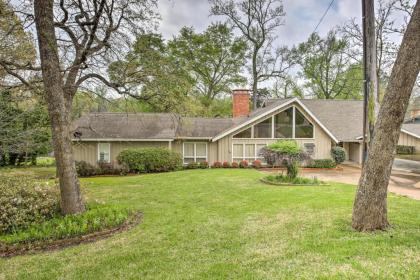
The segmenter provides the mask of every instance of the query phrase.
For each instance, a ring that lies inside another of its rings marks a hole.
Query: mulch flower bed
[[[112,236],[118,233],[126,231],[138,225],[142,220],[143,214],[140,212],[138,212],[122,224],[116,227],[103,230],[79,236],[71,237],[64,239],[52,240],[38,241],[31,243],[13,244],[15,245],[2,244],[0,241],[0,257],[11,257],[21,255],[30,254],[42,251],[47,251],[56,250],[60,249],[85,243],[88,243],[107,238]]]

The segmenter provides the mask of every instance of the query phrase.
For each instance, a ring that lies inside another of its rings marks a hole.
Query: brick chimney
[[[233,95],[233,117],[239,117],[248,116],[250,112],[249,101],[250,96],[249,91],[250,90],[242,89],[235,89],[237,90],[233,90],[232,97]]]

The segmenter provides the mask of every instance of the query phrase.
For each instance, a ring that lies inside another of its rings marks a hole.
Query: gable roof
[[[326,127],[324,125],[310,110],[308,110],[307,106],[298,99],[296,98],[290,98],[288,99],[281,99],[275,100],[271,102],[264,108],[258,109],[249,115],[249,117],[239,123],[234,127],[228,129],[222,132],[213,138],[212,141],[216,141],[252,123],[257,120],[268,116],[278,110],[286,107],[295,103],[299,104],[306,112],[337,144],[340,140]]]
[[[420,139],[420,124],[416,123],[405,123],[407,124],[403,124],[402,127],[401,131],[406,133],[416,138]]]
[[[339,141],[346,142],[355,141],[363,132],[363,101],[353,100],[329,100],[309,99],[305,99],[301,101],[325,126]]]
[[[357,142],[362,134],[363,112],[363,101],[343,100],[326,100],[289,98],[270,100],[266,102],[266,106],[251,112],[248,117],[232,118],[214,118],[182,117],[176,114],[166,113],[92,113],[84,116],[74,122],[71,130],[78,133],[80,137],[73,138],[88,141],[156,141],[160,140],[169,141],[176,139],[204,139],[216,141],[252,123],[269,115],[278,110],[297,103],[335,142]],[[420,124],[408,123],[402,125],[403,132],[420,139]]]

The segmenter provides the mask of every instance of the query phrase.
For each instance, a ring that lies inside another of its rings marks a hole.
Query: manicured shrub
[[[252,163],[252,167],[256,168],[257,169],[261,168],[262,166],[262,162],[259,160],[254,160]]]
[[[399,154],[403,155],[405,154],[409,155],[407,154],[414,154],[415,152],[415,147],[413,146],[397,145],[396,153]]]
[[[241,162],[240,160],[239,167],[242,168],[247,168],[249,164],[248,165],[248,161],[244,160],[242,160]]]
[[[224,161],[223,164],[223,168],[230,168],[231,166],[231,165],[228,161]]]
[[[315,160],[312,160],[308,166],[306,167],[311,168],[335,168],[337,164],[336,163],[334,160],[330,159],[319,159]]]
[[[77,161],[75,162],[76,166],[76,169],[78,176],[83,177],[87,177],[92,176],[99,175],[100,171],[99,168],[96,167],[84,161]]]
[[[128,173],[128,170],[124,167],[115,167],[112,163],[102,162],[98,162],[98,166],[97,175],[124,175]]]
[[[268,164],[272,166],[276,166],[285,165],[287,169],[287,175],[293,178],[297,177],[299,169],[299,163],[304,161],[310,158],[308,154],[303,151],[296,141],[292,140],[280,140],[265,147],[261,149],[260,153],[265,159]]]
[[[222,163],[218,161],[217,161],[213,163],[212,168],[221,168],[222,167]]]
[[[187,169],[195,169],[199,168],[199,164],[196,162],[190,162],[184,167]]]
[[[39,223],[49,219],[59,214],[60,208],[60,202],[58,192],[58,188],[47,183],[42,183],[38,182],[33,179],[24,176],[14,177],[0,176],[0,233],[8,233],[29,227],[32,223]]]
[[[162,172],[178,170],[182,168],[182,160],[180,154],[169,150],[165,148],[142,148],[140,149],[131,149],[125,150],[120,153],[117,158],[118,162],[129,170],[129,171],[142,173],[155,172]]]
[[[234,168],[238,168],[239,166],[238,162],[232,162],[231,167]]]
[[[98,166],[94,166],[84,161],[77,161],[76,164],[76,169],[78,176],[82,177],[86,177],[102,175],[123,175],[127,174],[129,170],[123,166],[121,167],[115,167],[112,163],[102,162],[98,162]]]
[[[209,165],[207,161],[203,161],[199,163],[199,168],[203,169],[207,169],[209,166]]]
[[[339,146],[334,146],[331,150],[331,155],[334,161],[338,164],[339,164],[345,161],[346,157],[346,154],[345,149]]]

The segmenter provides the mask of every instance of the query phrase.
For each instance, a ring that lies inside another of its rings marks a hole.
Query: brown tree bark
[[[40,56],[45,98],[48,105],[48,111],[51,122],[54,151],[56,160],[61,196],[61,208],[63,214],[72,214],[84,212],[85,208],[83,201],[81,197],[79,180],[78,179],[72,153],[72,146],[70,136],[70,126],[71,96],[66,96],[64,90],[63,79],[60,69],[60,63],[58,54],[57,43],[54,26],[53,0],[35,0],[34,4],[35,18]]]
[[[391,172],[396,146],[398,142],[401,127],[412,90],[420,69],[420,3],[417,1],[411,18],[401,44],[396,61],[393,67],[387,90],[383,100],[375,126],[375,132],[370,144],[367,160],[363,168],[354,204],[352,222],[353,228],[360,231],[367,231],[382,230],[386,229],[389,225],[387,217],[387,189]]]

